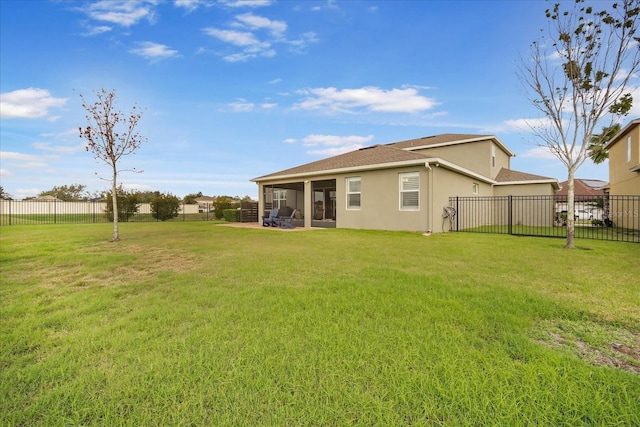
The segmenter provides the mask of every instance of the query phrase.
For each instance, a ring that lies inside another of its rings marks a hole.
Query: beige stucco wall
[[[432,231],[436,232],[449,231],[449,225],[447,220],[443,220],[443,208],[449,206],[449,198],[457,196],[464,197],[479,196],[493,196],[491,184],[460,174],[440,166],[433,166],[433,211],[432,216],[433,220]],[[460,228],[464,228],[465,224],[462,216],[458,216],[457,221]],[[478,184],[478,190],[477,195],[473,193],[474,184]],[[491,220],[479,218],[479,222],[487,223]],[[466,214],[465,218],[470,218]]]
[[[459,144],[447,146],[435,147],[427,148],[414,151],[430,157],[438,157],[492,179],[497,175],[501,168],[510,168],[510,157],[497,145],[493,141],[487,140],[475,142],[471,144]],[[496,159],[494,166],[492,161],[491,150],[492,145],[494,147]]]
[[[620,136],[616,143],[611,146],[609,150],[609,173],[610,195],[640,195],[640,171],[633,172],[628,169],[640,164],[640,126],[633,126],[627,132]],[[631,159],[627,163],[627,137],[631,136]]]
[[[404,231],[428,231],[428,211],[429,207],[428,196],[429,183],[427,169],[423,165],[396,169],[387,169],[339,175],[336,179],[336,228],[374,229]],[[400,192],[399,173],[418,172],[420,177],[420,192],[419,211],[400,211]],[[361,176],[361,208],[357,210],[346,210],[346,178]]]
[[[494,186],[494,194],[497,196],[506,196],[510,195],[515,196],[538,196],[542,195],[547,196],[553,196],[555,193],[555,189],[551,184],[545,183],[541,183],[537,184],[523,184],[501,185]]]

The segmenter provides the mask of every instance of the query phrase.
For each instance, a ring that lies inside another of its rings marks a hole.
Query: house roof
[[[375,145],[328,158],[309,163],[252,179],[252,181],[258,181],[291,176],[308,175],[321,172],[322,173],[350,169],[355,169],[367,166],[379,166],[388,165],[388,166],[405,163],[413,164],[420,163],[424,163],[427,157],[421,154],[415,153],[384,145]]]
[[[43,196],[39,196],[32,199],[34,201],[63,201],[52,195],[45,195]]]
[[[429,147],[449,145],[479,141],[490,139],[495,142],[510,155],[512,154],[496,137],[488,135],[443,134],[431,137],[409,140],[383,145],[375,145],[277,172],[252,179],[254,182],[294,178],[333,173],[344,173],[354,171],[426,164],[437,164],[491,184],[501,185],[514,184],[549,183],[558,188],[557,179],[510,170],[502,168],[495,180],[485,177],[440,158],[431,157],[411,151],[423,147]]]
[[[633,126],[640,125],[640,119],[634,119],[623,128],[606,144],[605,149],[610,149],[614,144],[618,142],[623,135],[630,130]]]
[[[216,201],[216,197],[206,196],[202,196],[195,199],[195,201],[199,203],[202,202],[202,203],[209,202],[214,202]]]
[[[591,179],[579,179],[575,178],[574,181],[574,194],[577,196],[603,196],[605,193],[603,188],[608,184],[604,181]],[[566,196],[568,189],[567,181],[563,181],[565,182],[560,183],[561,188],[556,192],[556,196]]]
[[[516,156],[494,136],[490,135],[446,134],[441,134],[433,136],[368,147],[284,170],[252,179],[252,182],[287,177],[341,171],[351,168],[359,168],[376,165],[381,167],[385,165],[389,167],[399,163],[413,164],[423,162],[429,158],[424,155],[411,152],[421,148],[431,148],[479,141],[491,139],[504,151],[511,156]]]
[[[502,168],[501,169],[495,178],[495,181],[500,183],[509,182],[529,181],[540,180],[546,180],[551,178],[538,175],[523,172]]]
[[[486,140],[492,140],[507,154],[511,157],[515,157],[515,154],[504,145],[496,136],[490,135],[451,134],[450,132],[446,134],[442,134],[397,142],[386,145],[407,150],[415,150],[423,148],[434,148],[440,146],[446,146]]]
[[[501,169],[494,179],[497,185],[529,184],[538,183],[550,183],[557,189],[559,186],[556,179],[548,177],[502,168]]]

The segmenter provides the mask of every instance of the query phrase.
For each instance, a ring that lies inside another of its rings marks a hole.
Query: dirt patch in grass
[[[118,261],[103,259],[101,267],[95,268],[91,265],[86,265],[83,259],[69,260],[63,263],[52,265],[47,269],[42,271],[39,275],[42,289],[59,289],[66,286],[70,286],[77,290],[95,287],[108,286],[119,283],[143,281],[161,272],[178,273],[192,271],[202,264],[196,255],[172,250],[168,248],[152,248],[142,245],[121,245],[118,249],[118,255],[124,255],[124,261]],[[98,258],[105,250],[101,247],[96,247],[92,249],[86,249],[82,251],[95,253]],[[106,267],[107,262],[112,266]]]
[[[559,321],[542,321],[532,331],[533,338],[544,345],[555,348],[560,348],[570,351],[582,359],[597,366],[603,366],[620,369],[640,375],[640,333],[621,328],[589,321],[576,321],[563,320]]]

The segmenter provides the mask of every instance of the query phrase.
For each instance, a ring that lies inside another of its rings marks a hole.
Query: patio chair
[[[281,228],[293,229],[295,227],[292,222],[297,211],[298,210],[294,209],[289,217],[279,217],[277,220],[278,226]]]
[[[272,209],[270,212],[268,217],[264,216],[263,217],[263,224],[261,224],[265,227],[269,227],[270,226],[275,227],[278,225],[277,222],[277,218],[279,210],[277,209]]]

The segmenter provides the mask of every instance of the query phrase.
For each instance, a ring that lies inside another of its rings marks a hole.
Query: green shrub
[[[138,212],[140,206],[137,194],[125,191],[121,187],[117,189],[116,195],[117,199],[118,219],[119,222],[126,222]],[[107,192],[104,195],[106,199],[106,213],[109,221],[113,221],[113,200],[111,194]]]
[[[224,209],[223,214],[225,221],[230,222],[239,222],[240,220],[240,210],[236,209]]]
[[[153,198],[151,202],[151,212],[154,219],[162,221],[168,220],[177,217],[180,207],[180,199],[172,194],[166,193],[157,193]]]

